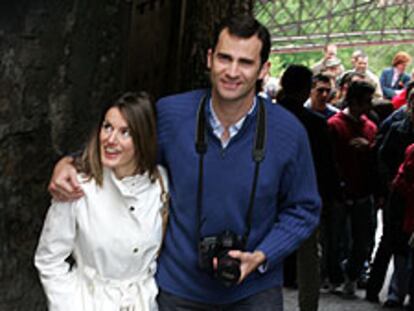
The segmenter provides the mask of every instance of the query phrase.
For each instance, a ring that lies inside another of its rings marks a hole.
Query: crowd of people
[[[300,65],[289,65],[279,79],[269,80],[273,84],[270,88],[265,85],[263,96],[272,98],[273,104],[280,104],[295,114],[305,127],[310,141],[317,176],[318,188],[323,204],[320,224],[316,238],[307,241],[285,261],[285,286],[298,287],[300,310],[317,310],[319,292],[339,294],[344,297],[355,297],[355,292],[358,287],[366,290],[366,300],[379,304],[379,293],[383,287],[388,265],[392,261],[394,268],[386,299],[382,305],[387,308],[402,308],[407,296],[414,297],[413,284],[410,280],[412,251],[408,242],[414,230],[414,216],[411,205],[412,173],[414,133],[412,107],[414,103],[414,73],[410,76],[405,72],[412,59],[405,51],[398,52],[393,58],[391,67],[384,69],[379,79],[368,67],[368,55],[357,49],[352,55],[353,69],[345,70],[337,56],[337,46],[329,43],[324,49],[324,58],[310,68]],[[381,209],[383,228],[381,240],[375,252],[375,236],[377,225],[377,213]],[[414,309],[408,301],[409,310]]]
[[[390,69],[377,81],[367,67],[369,57],[362,52],[355,53],[355,69],[346,72],[336,55],[336,47],[330,43],[325,50],[326,56],[312,70],[302,65],[290,65],[281,77],[277,92],[258,92],[258,81],[263,81],[269,72],[270,35],[268,30],[251,16],[230,17],[217,28],[212,47],[207,52],[207,66],[210,72],[211,88],[173,95],[159,100],[154,107],[144,93],[126,93],[109,102],[82,153],[65,157],[56,164],[49,188],[54,200],[45,220],[35,258],[50,310],[112,311],[149,310],[173,311],[179,310],[283,311],[283,283],[298,283],[300,311],[317,311],[320,288],[351,297],[364,275],[364,267],[371,267],[366,287],[368,300],[377,302],[388,262],[393,257],[396,266],[387,304],[401,305],[405,296],[413,293],[413,287],[408,285],[407,269],[413,243],[414,219],[414,204],[412,200],[414,124],[411,107],[414,103],[414,82],[408,83],[404,71],[411,59],[405,52],[397,54]],[[404,95],[404,104],[386,118],[384,111],[375,111],[375,100],[397,98]],[[384,232],[375,259],[370,258],[374,247],[375,215],[377,208],[383,209]],[[296,250],[298,255],[293,260],[288,256]],[[168,205],[168,226],[165,216]]]

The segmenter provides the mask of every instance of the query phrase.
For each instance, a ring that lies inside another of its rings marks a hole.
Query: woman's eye
[[[121,134],[123,138],[128,138],[130,137],[130,133],[129,129],[125,129],[121,131]]]
[[[106,123],[103,123],[102,127],[105,132],[110,132],[112,131],[112,127],[110,123],[104,122]]]

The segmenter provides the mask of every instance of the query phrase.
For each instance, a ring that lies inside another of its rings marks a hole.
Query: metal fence
[[[346,52],[358,48],[368,49],[377,59],[386,58],[398,48],[405,50],[414,56],[414,0],[288,0],[256,0],[254,10],[255,16],[267,26],[271,32],[272,38],[272,54],[290,55],[290,59],[300,58],[303,53],[322,50],[326,43],[333,42],[341,49]],[[310,58],[316,57],[314,53],[310,53]],[[383,66],[379,60],[377,66]]]

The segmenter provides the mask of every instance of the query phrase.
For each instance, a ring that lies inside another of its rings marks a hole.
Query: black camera
[[[209,236],[202,238],[199,244],[199,267],[205,271],[209,272],[215,277],[224,285],[228,287],[237,284],[240,277],[240,260],[231,257],[227,254],[231,250],[244,250],[244,245],[245,245],[243,237],[236,234],[229,230],[227,230],[216,236]],[[214,271],[213,264],[213,258],[217,257],[217,269]]]

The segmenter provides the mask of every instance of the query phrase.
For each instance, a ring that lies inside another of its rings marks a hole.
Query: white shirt
[[[213,108],[212,101],[213,100],[210,100],[209,105],[209,121],[213,131],[214,135],[221,141],[222,147],[223,149],[226,148],[231,139],[232,138],[238,133],[242,126],[247,116],[248,115],[252,113],[256,105],[256,96],[253,101],[253,104],[249,111],[238,121],[234,124],[230,125],[228,129],[229,133],[229,137],[227,140],[223,141],[222,136],[225,130],[223,126],[217,116]]]
[[[118,311],[124,308],[147,311],[157,310],[155,298],[158,292],[154,277],[156,269],[156,258],[162,241],[162,221],[160,212],[163,206],[161,200],[161,188],[158,181],[151,183],[147,174],[131,176],[119,181],[111,170],[104,169],[103,187],[99,187],[93,180],[88,181],[80,180],[85,196],[75,202],[59,202],[53,201],[46,218],[35,256],[35,263],[48,299],[49,310],[54,311],[68,310],[85,311]],[[73,268],[65,261],[71,253],[76,262]],[[160,169],[165,185],[167,181],[165,170]]]
[[[394,68],[393,69],[393,75],[391,85],[392,88],[396,88],[398,79],[399,79],[400,74],[398,70]]]

